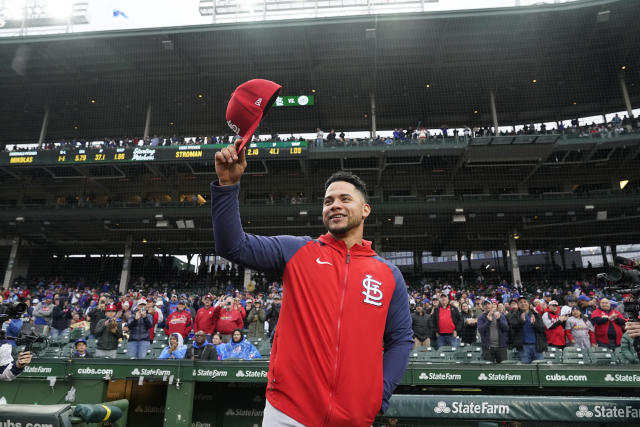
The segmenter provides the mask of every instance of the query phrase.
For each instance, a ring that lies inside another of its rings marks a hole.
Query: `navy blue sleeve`
[[[389,406],[389,399],[400,382],[409,362],[410,353],[414,345],[411,319],[406,284],[398,268],[386,262],[385,263],[392,269],[395,280],[395,287],[388,310],[384,334],[383,375],[383,396],[381,408],[383,414]]]
[[[259,236],[247,233],[242,228],[238,200],[239,184],[228,186],[221,186],[216,182],[211,182],[211,204],[213,228],[215,242],[216,254],[228,260],[255,270],[283,273],[287,262],[295,253],[312,238],[306,237],[284,236]]]

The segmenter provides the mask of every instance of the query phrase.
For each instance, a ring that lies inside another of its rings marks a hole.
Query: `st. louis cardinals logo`
[[[377,306],[382,306],[382,300],[383,294],[380,288],[382,283],[374,279],[373,279],[371,275],[366,275],[366,276],[362,283],[364,290],[362,293],[365,297],[363,301],[365,303]]]

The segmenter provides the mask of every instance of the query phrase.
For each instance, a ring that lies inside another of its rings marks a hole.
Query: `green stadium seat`
[[[456,352],[457,347],[449,346],[442,346],[438,348],[437,351],[441,353]]]
[[[617,359],[616,355],[612,352],[595,352],[591,354],[591,359],[592,363],[600,365],[605,364],[605,365],[612,364],[617,364]]]

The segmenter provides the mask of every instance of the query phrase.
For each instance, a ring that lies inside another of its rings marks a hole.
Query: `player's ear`
[[[364,202],[362,214],[362,219],[366,219],[370,214],[371,212],[371,208],[369,204]]]

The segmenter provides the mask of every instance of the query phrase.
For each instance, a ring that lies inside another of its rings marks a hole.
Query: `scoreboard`
[[[0,153],[0,166],[42,166],[119,163],[200,161],[213,160],[216,152],[228,145],[226,144],[208,144],[204,145],[162,146],[140,146],[132,148],[72,148],[48,150],[14,151]],[[245,148],[247,159],[284,158],[307,156],[307,141],[295,141],[293,142],[265,142],[251,143]]]

